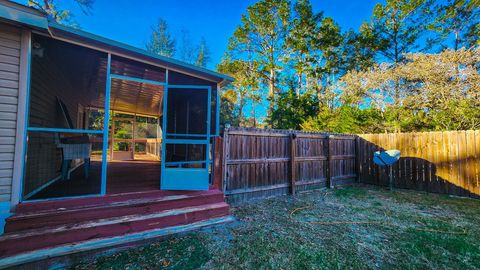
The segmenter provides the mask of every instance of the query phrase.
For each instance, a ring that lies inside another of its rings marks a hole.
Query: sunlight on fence
[[[480,131],[467,130],[467,131],[432,132],[387,134],[361,134],[358,142],[360,178],[365,183],[385,185],[389,182],[385,171],[372,163],[372,151],[383,149],[397,149],[401,151],[402,158],[393,168],[395,186],[397,187],[463,196],[471,196],[478,197],[480,193]]]

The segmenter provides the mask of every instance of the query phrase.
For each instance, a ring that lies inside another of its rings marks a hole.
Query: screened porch
[[[161,185],[162,171],[188,168],[206,173],[211,172],[211,135],[215,134],[217,129],[216,83],[211,82],[156,66],[61,41],[44,36],[34,34],[32,40],[32,53],[26,149],[22,195],[22,200],[35,200],[159,190]],[[166,89],[170,83],[170,89],[166,100]],[[164,120],[164,111],[168,116]]]

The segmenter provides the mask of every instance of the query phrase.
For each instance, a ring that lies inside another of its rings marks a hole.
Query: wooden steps
[[[79,205],[75,205],[70,202],[66,203],[65,207],[51,208],[35,206],[35,211],[25,207],[19,211],[13,216],[7,219],[5,230],[7,233],[46,227],[64,224],[75,224],[87,220],[92,220],[100,218],[109,218],[137,214],[146,214],[159,211],[184,207],[195,206],[223,201],[223,193],[217,190],[210,191],[192,195],[172,195],[164,197],[151,197],[136,199],[120,200],[117,196],[115,200],[109,199],[105,199],[95,204]]]
[[[19,211],[13,216],[7,219],[6,233],[0,237],[0,258],[12,256],[27,252],[98,239],[105,239],[165,228],[173,228],[199,222],[225,217],[229,216],[229,206],[225,203],[223,194],[218,190],[208,190],[210,191],[173,193],[156,192],[146,192],[131,194],[124,194],[112,196],[96,197],[96,201],[91,197],[87,198],[63,200],[65,202],[55,201],[32,203],[19,207]]]

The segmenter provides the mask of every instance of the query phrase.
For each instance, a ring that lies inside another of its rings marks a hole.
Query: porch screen
[[[32,52],[30,88],[26,160],[22,193],[22,200],[52,198],[89,195],[100,193],[103,136],[107,56],[106,54],[39,35],[32,35]]]

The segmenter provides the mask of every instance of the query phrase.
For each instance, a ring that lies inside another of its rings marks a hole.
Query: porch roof
[[[163,67],[172,70],[218,83],[222,85],[227,83],[233,81],[232,77],[200,67],[171,58],[151,53],[145,50],[84,31],[58,24],[52,20],[44,13],[32,8],[17,3],[0,1],[0,19],[10,21],[37,29],[49,34],[53,38],[62,40],[83,46],[102,51],[120,55],[141,62]]]

